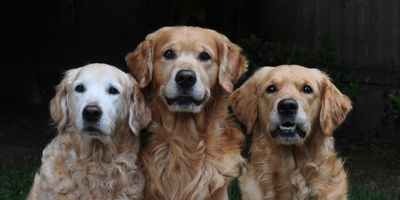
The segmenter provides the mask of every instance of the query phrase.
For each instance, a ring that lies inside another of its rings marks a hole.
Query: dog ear
[[[139,83],[139,87],[142,88],[146,87],[151,81],[152,80],[153,72],[153,46],[152,46],[154,34],[151,34],[146,37],[145,41],[141,42],[135,50],[127,55],[125,59],[130,70],[138,81]]]
[[[233,85],[242,74],[246,71],[247,63],[246,58],[240,54],[240,48],[236,45],[229,41],[228,37],[221,35],[221,41],[219,45],[220,53],[220,59],[219,78],[219,82],[221,86],[226,92],[231,93],[233,88]]]
[[[257,79],[253,76],[240,87],[236,90],[230,95],[229,102],[232,107],[234,113],[237,118],[246,128],[247,134],[251,134],[258,115],[258,109],[259,87],[259,83],[257,83]]]
[[[342,94],[328,78],[323,78],[322,85],[322,95],[321,104],[320,119],[320,123],[323,133],[328,136],[332,136],[334,129],[344,121],[348,112],[350,111],[352,107],[350,99],[346,96]]]
[[[75,69],[73,69],[66,72],[64,77],[60,84],[56,87],[56,95],[52,99],[50,102],[50,113],[53,120],[58,124],[58,128],[60,129],[64,129],[68,121],[67,101],[68,95],[68,86],[73,78],[74,78],[79,70],[79,68]]]
[[[144,98],[140,91],[136,82],[133,78],[134,77],[129,76],[132,83],[134,83],[131,87],[130,95],[129,112],[129,126],[131,130],[135,136],[138,136],[139,134],[142,129],[147,127],[151,120],[151,113],[150,109],[146,106]]]
[[[68,113],[67,112],[67,80],[63,79],[61,83],[56,87],[56,93],[55,97],[53,97],[50,103],[50,113],[52,118],[57,124],[59,129],[63,129],[68,121],[67,118]]]

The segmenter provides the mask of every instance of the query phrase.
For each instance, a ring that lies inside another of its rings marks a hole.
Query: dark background
[[[52,127],[47,104],[54,95],[54,88],[60,81],[64,71],[90,63],[102,62],[117,66],[124,71],[128,71],[124,59],[127,53],[133,51],[146,35],[164,26],[184,24],[214,29],[225,35],[233,42],[245,48],[243,40],[254,34],[263,41],[289,43],[306,48],[314,53],[322,50],[319,34],[329,34],[332,44],[337,49],[334,53],[337,63],[351,63],[351,80],[345,84],[359,84],[356,99],[353,99],[353,109],[346,122],[333,134],[337,141],[336,147],[350,172],[351,185],[358,184],[372,188],[377,188],[400,198],[400,160],[399,156],[400,134],[400,118],[397,122],[389,121],[383,122],[384,115],[393,118],[400,115],[400,107],[387,111],[387,105],[392,105],[385,94],[389,91],[398,91],[400,96],[400,1],[396,0],[247,0],[176,0],[170,1],[160,0],[18,0],[16,1],[3,1],[0,5],[1,24],[0,97],[0,162],[7,159],[20,160],[31,155],[39,157],[44,147],[56,135],[56,130]]]
[[[127,53],[134,50],[146,35],[164,26],[184,24],[210,28],[226,35],[235,43],[241,45],[243,40],[253,34],[262,39],[273,42],[277,41],[295,43],[313,51],[322,49],[317,35],[329,33],[333,44],[338,50],[335,54],[336,60],[350,62],[358,68],[353,70],[355,79],[361,81],[360,90],[357,101],[354,101],[354,109],[348,119],[348,123],[343,126],[345,131],[365,137],[400,138],[398,125],[384,124],[381,119],[387,99],[383,98],[383,86],[399,87],[397,80],[400,76],[400,2],[396,0],[375,1],[371,0],[287,0],[283,1],[263,0],[242,1],[238,0],[176,0],[172,1],[158,0],[149,1],[143,0],[120,0],[116,1],[104,0],[22,0],[4,2],[1,7],[2,51],[0,81],[1,99],[4,105],[11,103],[23,105],[47,105],[54,92],[54,86],[59,83],[65,70],[82,66],[89,63],[102,62],[114,65],[127,72],[124,58]]]
[[[398,88],[395,78],[400,76],[400,2],[396,0],[377,1],[373,0],[288,0],[281,1],[265,0],[251,0],[247,1],[233,0],[175,0],[171,1],[159,0],[120,0],[116,1],[104,0],[22,0],[3,2],[1,6],[2,52],[0,79],[1,97],[3,101],[8,100],[26,103],[47,104],[54,93],[54,87],[59,81],[63,71],[95,62],[102,62],[117,66],[123,70],[127,70],[124,57],[128,52],[133,51],[146,35],[164,26],[182,24],[199,26],[214,29],[226,35],[234,42],[240,45],[243,38],[247,38],[252,34],[271,42],[279,41],[296,43],[316,52],[320,47],[317,35],[329,33],[334,45],[338,50],[335,58],[361,66],[355,72],[357,80],[368,80],[369,86],[361,86],[362,93],[349,119],[353,126],[348,127],[350,131],[370,136],[384,129],[384,137],[399,137],[398,128],[382,125],[381,118],[384,108],[382,84],[389,84]]]

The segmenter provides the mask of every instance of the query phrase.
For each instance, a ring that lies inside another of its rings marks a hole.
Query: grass
[[[236,179],[233,179],[230,183],[228,187],[228,195],[230,200],[241,200],[241,192],[238,185],[239,183],[238,178],[234,178]]]
[[[0,199],[9,200],[21,200],[26,199],[33,181],[34,176],[38,169],[40,164],[39,160],[26,160],[21,164],[0,164]]]
[[[400,155],[400,148],[398,148],[399,140],[393,139],[392,141],[388,140],[370,139],[361,139],[357,138],[350,138],[347,140],[342,139],[337,141],[337,146],[345,167],[348,171],[350,190],[349,198],[358,200],[359,199],[387,199],[400,200],[400,159],[398,155]]]
[[[382,192],[377,190],[378,189],[371,189],[361,186],[355,186],[350,188],[349,193],[348,199],[351,200],[389,200],[394,199],[387,196]],[[236,177],[230,184],[228,190],[229,199],[232,200],[240,200],[241,198],[241,193],[238,186],[238,180]]]
[[[0,165],[0,199],[13,200],[21,200],[25,199],[28,194],[33,181],[34,176],[41,162],[37,160],[29,160],[27,159],[21,163],[23,164],[16,164],[12,163],[4,164]],[[372,189],[362,186],[354,186],[350,188],[349,195],[349,200],[383,200],[394,199],[387,196],[383,192],[376,189]],[[234,200],[240,200],[241,193],[238,186],[238,180],[236,177],[230,184],[228,190],[229,199]]]
[[[387,197],[384,193],[375,189],[368,189],[364,187],[356,186],[355,186],[350,189],[349,199],[352,200],[388,200],[392,198]]]

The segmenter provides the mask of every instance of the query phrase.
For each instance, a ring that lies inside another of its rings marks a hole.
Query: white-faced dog
[[[51,101],[50,109],[52,118],[58,125],[59,135],[43,150],[42,165],[36,176],[28,199],[143,199],[144,178],[141,171],[137,165],[137,156],[139,149],[139,131],[147,126],[151,118],[150,112],[146,107],[136,81],[131,76],[112,66],[104,64],[91,64],[80,68],[69,70],[62,81],[57,87],[57,94]]]

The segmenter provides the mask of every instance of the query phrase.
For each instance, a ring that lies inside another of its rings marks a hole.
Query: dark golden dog
[[[240,143],[243,139],[242,133],[234,128],[228,118],[227,101],[226,97],[232,90],[232,85],[245,70],[246,64],[245,58],[241,55],[237,46],[229,41],[226,37],[212,30],[195,27],[166,27],[148,35],[135,51],[127,55],[126,60],[131,71],[137,79],[148,104],[153,112],[153,124],[149,129],[141,151],[141,157],[144,163],[146,176],[145,199],[227,199],[227,185],[232,178],[238,175],[238,166],[242,159],[240,155]]]
[[[253,134],[253,143],[251,147],[251,157],[243,171],[243,175],[240,180],[240,186],[244,199],[254,200],[259,199],[346,199],[347,187],[346,175],[341,162],[334,150],[334,141],[331,136],[334,130],[345,118],[351,107],[351,101],[339,91],[325,74],[316,69],[309,69],[299,66],[286,65],[275,67],[265,67],[255,72],[253,76],[231,95],[230,101],[236,117],[247,127],[247,132]]]

